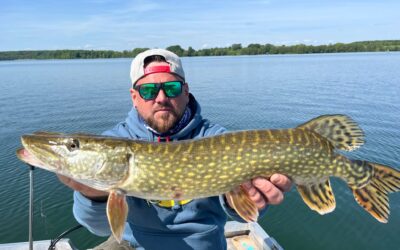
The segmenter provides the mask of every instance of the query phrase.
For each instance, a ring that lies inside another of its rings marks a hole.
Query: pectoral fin
[[[335,198],[331,187],[329,179],[325,181],[320,183],[316,183],[311,185],[297,185],[298,192],[299,192],[303,200],[312,210],[316,211],[322,215],[333,211],[336,206]]]
[[[128,206],[126,200],[126,195],[124,191],[119,189],[115,189],[110,191],[107,206],[107,214],[109,223],[112,233],[118,242],[120,243],[122,239],[123,234],[128,213]]]
[[[237,187],[231,191],[225,194],[226,198],[233,207],[232,207],[239,215],[239,216],[247,222],[253,222],[257,221],[259,213],[258,214],[258,209],[256,205],[250,198],[247,192],[242,186]]]

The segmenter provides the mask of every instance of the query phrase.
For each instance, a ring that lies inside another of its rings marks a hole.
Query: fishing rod
[[[29,164],[27,164],[29,167],[29,250],[33,250],[33,212],[34,194],[33,190],[34,178],[33,172],[35,169],[35,167]],[[63,237],[71,232],[83,227],[81,224],[69,229],[61,234],[50,242],[49,250],[54,250],[55,248],[56,243]]]
[[[29,178],[30,182],[29,187],[29,250],[33,250],[33,194],[34,196],[33,189],[33,185],[34,179],[33,172],[35,168],[34,166],[28,164],[29,168]]]

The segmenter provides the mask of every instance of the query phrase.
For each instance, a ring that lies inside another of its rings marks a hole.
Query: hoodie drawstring
[[[163,137],[159,136],[157,138],[157,142],[170,142],[170,136]]]

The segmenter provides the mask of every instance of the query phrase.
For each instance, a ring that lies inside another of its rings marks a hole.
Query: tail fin
[[[363,208],[379,221],[383,223],[387,223],[390,212],[389,205],[389,201],[388,194],[394,192],[398,192],[400,189],[400,171],[397,170],[390,167],[377,164],[373,163],[369,163],[374,169],[373,176],[368,184],[362,188],[358,189],[353,188],[353,193],[356,200]]]

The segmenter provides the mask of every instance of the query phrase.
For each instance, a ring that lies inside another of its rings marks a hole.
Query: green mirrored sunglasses
[[[152,100],[156,98],[160,90],[162,88],[166,96],[170,98],[174,98],[178,96],[182,93],[182,86],[185,84],[181,81],[168,81],[170,82],[156,83],[146,83],[139,85],[133,86],[134,89],[139,92],[139,95],[145,100]]]

